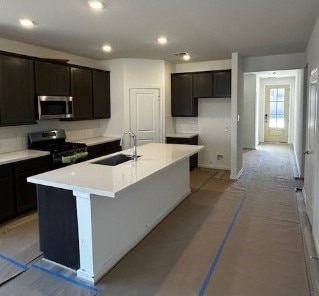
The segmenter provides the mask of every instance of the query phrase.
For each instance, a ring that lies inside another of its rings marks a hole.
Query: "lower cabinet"
[[[49,171],[49,157],[47,156],[16,162],[0,166],[0,189],[1,193],[0,198],[0,222],[11,218],[17,215],[36,208],[37,206],[37,198],[36,185],[27,182],[27,177],[48,171]]]
[[[166,143],[169,144],[183,144],[194,145],[198,145],[198,137],[196,134],[195,136],[188,138],[190,137],[166,137]],[[189,161],[190,169],[191,170],[197,167],[198,165],[198,153],[192,156],[191,156]]]
[[[89,159],[92,159],[106,155],[118,152],[122,150],[120,145],[120,141],[118,140],[100,144],[89,146],[88,147]]]
[[[0,222],[1,222],[14,216],[16,212],[15,209],[15,204],[16,204],[14,191],[14,187],[13,168],[12,164],[7,164],[5,165],[1,165],[0,168],[0,187],[1,191],[0,198]]]

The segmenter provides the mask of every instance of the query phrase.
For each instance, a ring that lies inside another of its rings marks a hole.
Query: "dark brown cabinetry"
[[[18,214],[22,213],[29,210],[36,208],[37,202],[36,185],[31,183],[26,182],[27,177],[45,172],[45,171],[49,171],[49,157],[45,156],[30,160],[26,160],[14,163],[15,182],[16,192],[16,210]]]
[[[231,97],[231,71],[224,71],[220,72],[215,72],[213,76],[213,97],[218,98],[224,98]]]
[[[27,177],[48,171],[49,171],[49,156],[42,156],[44,157],[34,158],[29,160],[25,160],[4,165],[0,165],[0,222],[11,218],[19,214],[36,208],[37,202],[36,185],[27,182]]]
[[[227,98],[231,97],[231,70],[224,70],[222,71],[196,72],[192,73],[177,73],[171,75],[171,88],[172,100],[171,104],[172,108],[172,117],[193,117],[198,116],[198,98]]]
[[[193,75],[194,93],[194,97],[197,98],[211,98],[213,95],[213,74],[211,73],[197,73]]]
[[[109,118],[111,117],[110,94],[110,73],[108,72],[104,72],[96,70],[92,70],[93,86],[93,114],[94,118]]]
[[[39,95],[67,96],[70,96],[71,92],[70,91],[70,71],[69,66],[47,62],[41,61],[35,61],[35,67],[36,89],[36,94]]]
[[[119,140],[115,140],[110,142],[89,146],[88,147],[89,159],[92,159],[106,155],[118,152],[122,150],[120,145],[120,141]]]
[[[35,123],[34,94],[34,62],[31,60],[12,56],[0,55],[0,106],[1,110],[0,114],[1,116],[0,121],[1,125],[7,125],[30,124]]]
[[[197,105],[193,96],[193,74],[172,74],[171,79],[171,89],[172,97],[171,108],[172,116],[197,116],[198,112]]]
[[[93,112],[92,89],[92,73],[90,69],[86,69],[73,67],[71,69],[71,93],[73,97],[73,101],[74,119],[93,119]]]
[[[14,216],[15,214],[15,200],[14,187],[13,168],[12,164],[8,164],[4,165],[0,165],[0,187],[1,191],[0,198],[0,222],[1,222]]]
[[[176,137],[166,137],[166,143],[169,144],[183,144],[194,145],[198,145],[198,137],[199,136],[195,135],[191,137],[184,137],[180,136]],[[197,167],[198,165],[198,154],[196,153],[195,155],[191,156],[189,161],[190,169],[191,170]]]

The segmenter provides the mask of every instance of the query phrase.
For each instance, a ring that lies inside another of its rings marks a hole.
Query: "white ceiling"
[[[105,9],[99,13],[93,12],[87,5],[87,0],[0,0],[0,37],[7,38],[95,59],[132,58],[162,59],[175,63],[180,63],[180,59],[171,54],[178,52],[189,52],[192,57],[192,62],[210,60],[229,59],[232,52],[239,52],[245,56],[257,56],[300,52],[304,51],[319,13],[319,0],[105,0]],[[31,30],[22,29],[18,23],[18,18],[30,18],[36,22],[38,26]],[[161,35],[167,35],[169,42],[165,47],[157,45],[156,40]],[[112,44],[113,49],[112,53],[101,52],[101,46],[106,43]]]

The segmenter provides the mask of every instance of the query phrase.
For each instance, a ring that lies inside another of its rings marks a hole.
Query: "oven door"
[[[38,119],[41,120],[50,119],[73,118],[73,98],[71,97],[46,96],[38,96]]]

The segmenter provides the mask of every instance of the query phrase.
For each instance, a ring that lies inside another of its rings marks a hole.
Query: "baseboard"
[[[314,232],[312,232],[313,238],[315,249],[317,255],[318,257],[319,251],[319,239]]]
[[[245,146],[247,147],[243,147],[243,149],[247,149],[256,150],[256,147],[254,146]]]
[[[230,167],[222,166],[207,165],[203,164],[198,164],[198,167],[202,168],[215,169],[226,170],[230,170]]]

